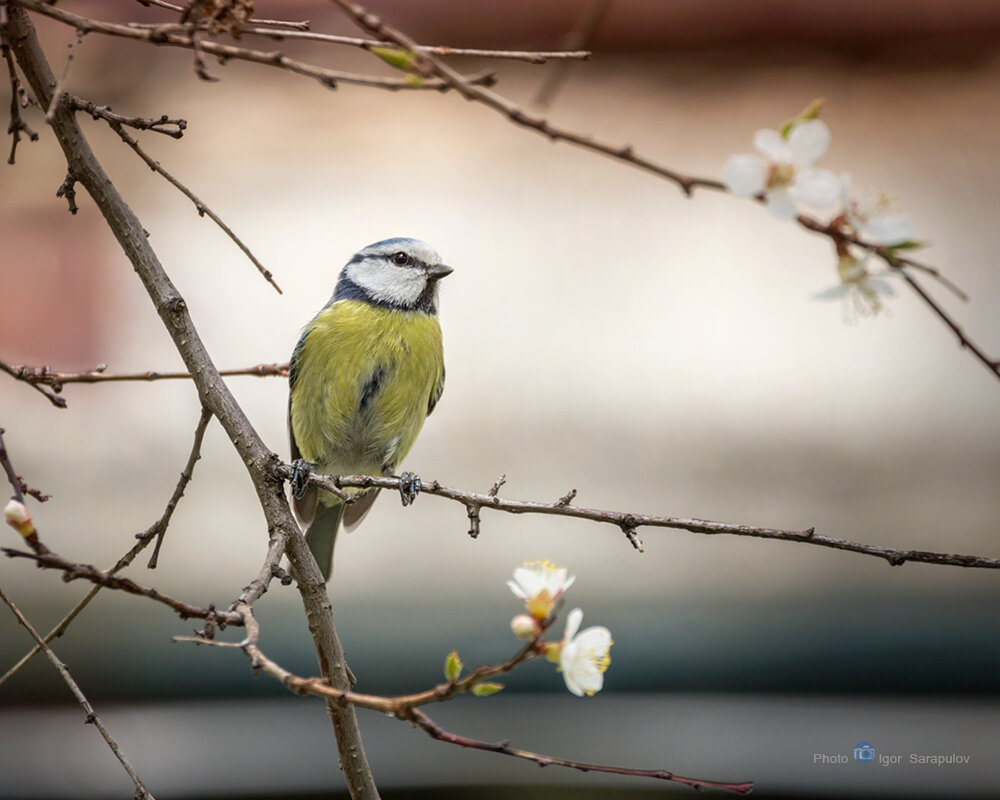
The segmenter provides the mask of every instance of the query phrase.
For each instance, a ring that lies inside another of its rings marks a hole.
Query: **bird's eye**
[[[391,256],[393,263],[399,266],[405,266],[411,263],[410,256],[404,252],[400,251],[395,253]]]

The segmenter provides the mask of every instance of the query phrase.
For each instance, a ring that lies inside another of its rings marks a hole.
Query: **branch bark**
[[[61,103],[54,108],[50,124],[65,155],[70,174],[88,191],[136,271],[193,379],[202,404],[216,416],[242,458],[258,496],[272,539],[279,538],[300,578],[299,589],[322,672],[335,688],[351,688],[342,648],[336,632],[325,583],[291,513],[276,466],[281,462],[268,450],[223,381],[193,323],[184,300],[170,280],[146,238],[142,225],[118,192],[96,158],[69,107]],[[341,764],[352,798],[378,798],[378,793],[365,755],[354,708],[326,703],[336,735]],[[9,35],[11,48],[41,107],[48,107],[56,81],[26,11],[13,6],[9,10]]]

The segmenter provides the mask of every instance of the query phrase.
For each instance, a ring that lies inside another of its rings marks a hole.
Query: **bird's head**
[[[437,281],[453,272],[452,268],[441,264],[439,255],[425,242],[408,238],[395,238],[381,241],[368,246],[356,253],[342,270],[333,300],[354,299],[405,310],[419,310],[436,314]]]

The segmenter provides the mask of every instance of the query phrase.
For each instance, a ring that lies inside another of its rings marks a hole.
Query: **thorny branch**
[[[84,694],[72,677],[66,666],[49,647],[46,642],[2,589],[0,589],[0,598],[11,610],[18,621],[27,631],[60,674],[66,684],[86,713],[85,723],[94,725],[100,733],[133,782],[136,788],[135,796],[136,800],[154,800],[153,796],[143,783],[117,743],[103,724]]]

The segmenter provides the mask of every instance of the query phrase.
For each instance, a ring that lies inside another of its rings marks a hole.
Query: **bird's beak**
[[[445,277],[451,274],[454,270],[450,267],[442,264],[431,266],[429,266],[426,271],[427,276],[432,280],[437,280]]]

